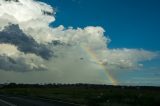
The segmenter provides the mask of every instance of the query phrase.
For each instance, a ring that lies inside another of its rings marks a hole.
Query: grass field
[[[83,105],[92,106],[160,106],[160,88],[158,87],[134,87],[120,86],[116,86],[96,85],[89,85],[85,84],[69,85],[17,85],[11,84],[6,86],[5,86],[0,89],[0,93],[2,94],[21,95],[25,96],[38,97],[56,100],[60,100],[64,101],[71,102]]]

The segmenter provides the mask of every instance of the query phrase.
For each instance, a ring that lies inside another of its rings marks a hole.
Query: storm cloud
[[[29,53],[33,53],[39,56],[40,56],[45,59],[48,59],[52,56],[53,52],[46,47],[47,46],[43,44],[39,44],[30,36],[28,36],[25,34],[23,32],[19,27],[20,26],[16,25],[11,24],[11,25],[5,27],[4,30],[0,31],[0,44],[5,43],[12,44],[18,47],[18,50],[22,51],[20,52]]]
[[[9,44],[0,44],[1,51],[0,52],[0,68],[1,70],[10,71],[22,72],[37,71],[44,70],[42,71],[46,70],[46,68],[43,64],[43,59],[40,57],[32,53],[27,53],[27,54],[22,52],[18,50],[16,46]]]
[[[110,83],[109,79],[105,75],[107,69],[111,74],[115,69],[116,71],[123,70],[135,70],[143,67],[143,61],[149,61],[159,56],[160,53],[141,49],[135,49],[119,48],[113,49],[107,48],[111,40],[105,36],[105,30],[100,26],[87,26],[84,28],[66,28],[62,25],[55,27],[48,26],[55,21],[55,16],[56,12],[53,7],[45,3],[39,1],[33,0],[1,0],[0,3],[0,51],[0,81],[11,80],[17,82],[25,82],[29,83],[40,82],[50,82],[73,83]],[[20,72],[25,72],[24,74],[20,74]],[[16,79],[17,76],[20,79]]]
[[[32,63],[34,61],[30,61],[30,63],[26,63],[26,62],[25,58],[21,57],[17,58],[8,57],[8,56],[3,55],[1,56],[0,57],[0,69],[8,71],[14,71],[21,72],[34,71],[32,70],[37,71],[42,71],[46,70],[46,68],[42,66],[37,66]]]

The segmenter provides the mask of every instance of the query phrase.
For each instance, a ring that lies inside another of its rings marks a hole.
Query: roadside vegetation
[[[102,85],[98,85],[78,84],[48,84],[44,85],[34,84],[19,84],[11,83],[9,84],[4,84],[0,86],[0,94],[11,95],[15,95],[32,97],[39,98],[43,98],[51,100],[59,100],[78,104],[86,106],[160,106],[160,87],[156,87],[132,86],[120,86]]]

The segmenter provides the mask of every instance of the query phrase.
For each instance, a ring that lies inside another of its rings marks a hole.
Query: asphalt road
[[[52,101],[44,99],[40,99],[36,98],[37,99],[33,98],[35,99],[27,97],[13,96],[4,95],[0,95],[0,106],[77,106],[76,104],[68,103],[60,101]]]

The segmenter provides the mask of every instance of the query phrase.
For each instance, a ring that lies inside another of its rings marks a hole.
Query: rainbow
[[[106,68],[106,66],[101,62],[99,60],[96,53],[90,48],[87,46],[81,45],[81,49],[82,47],[83,49],[90,57],[90,58],[94,59],[97,64],[103,69],[106,74],[107,79],[108,78],[112,85],[118,85],[118,82],[111,74]]]

